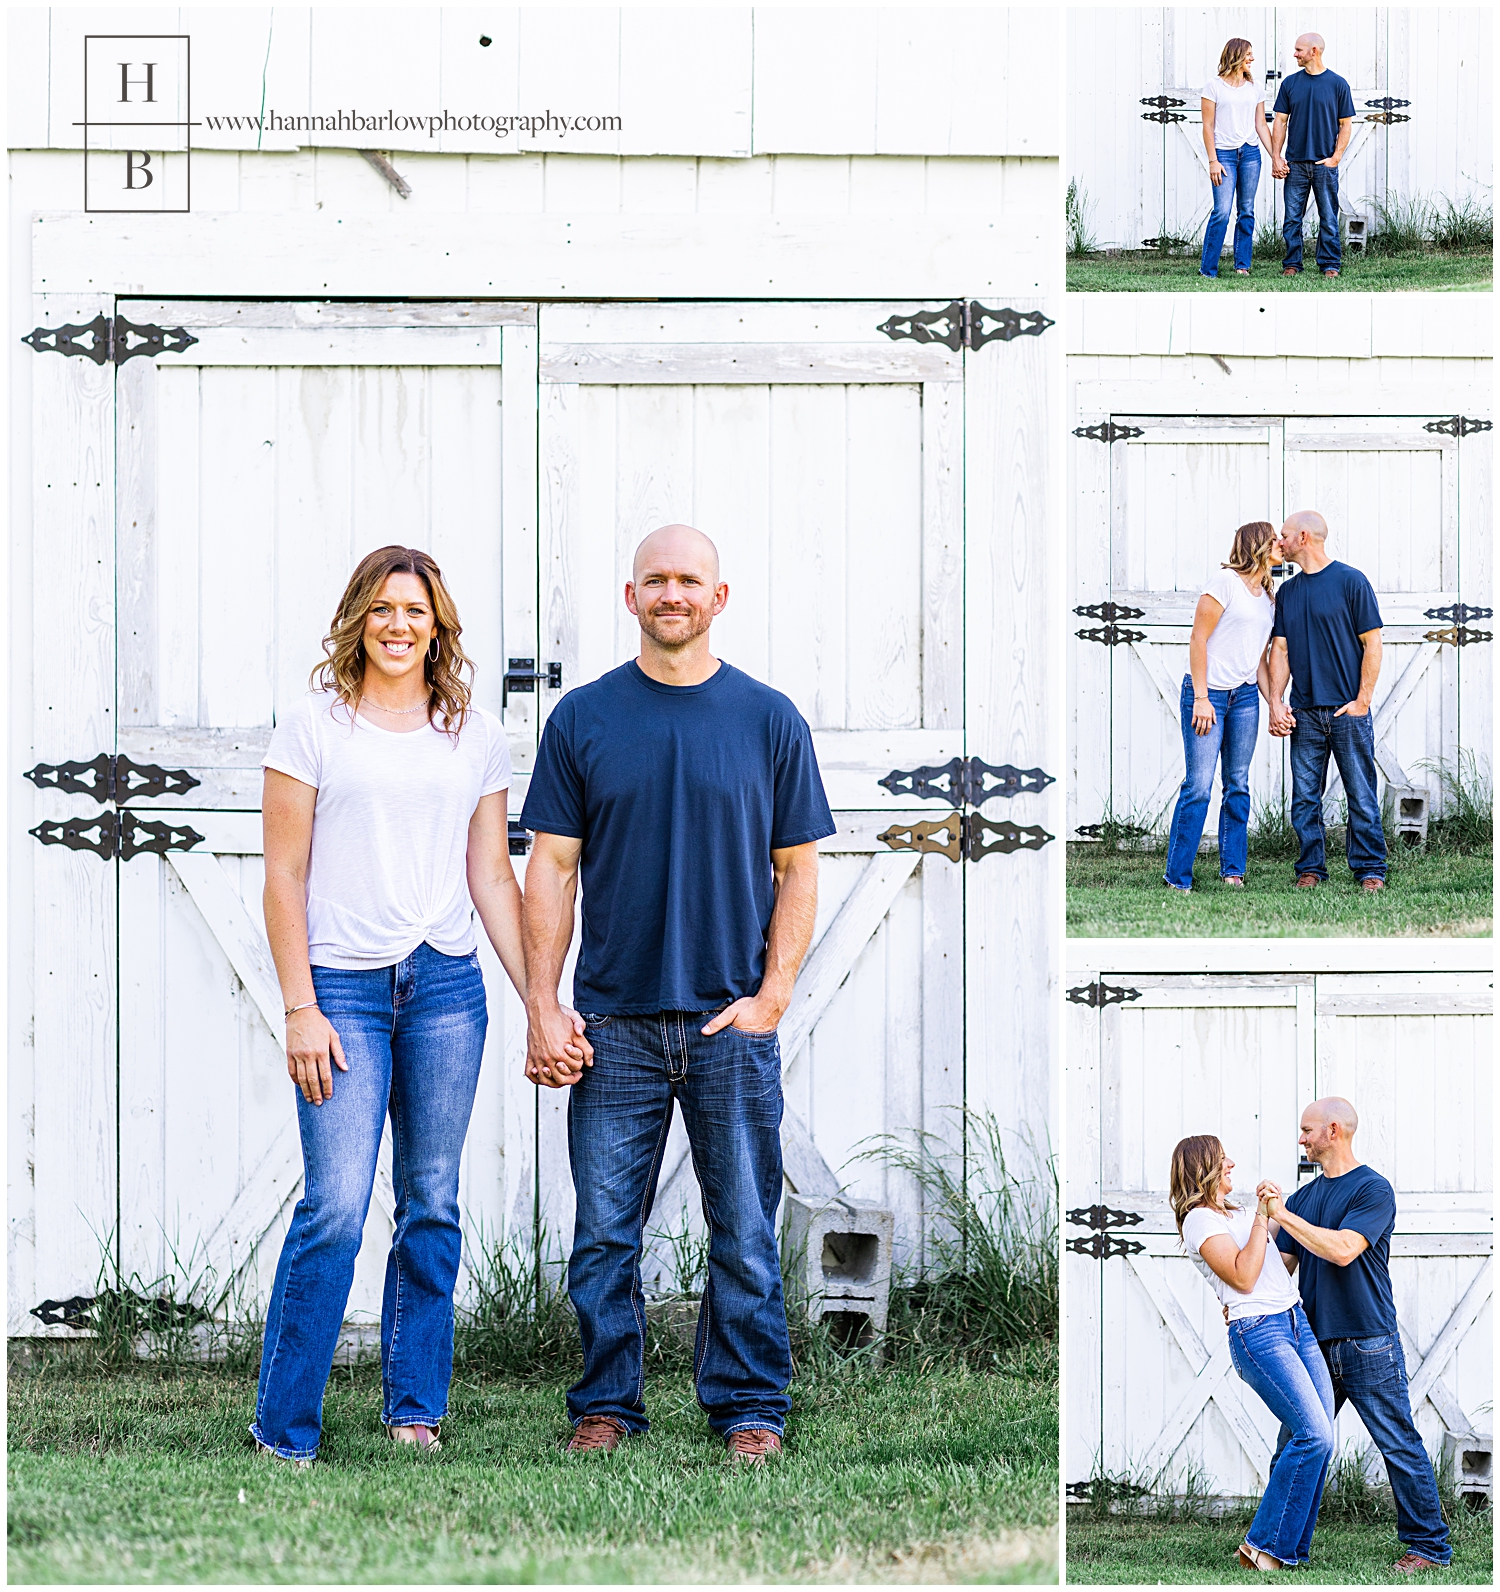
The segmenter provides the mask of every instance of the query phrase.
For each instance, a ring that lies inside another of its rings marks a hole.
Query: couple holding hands
[[[1228,559],[1207,582],[1197,602],[1189,646],[1189,671],[1182,683],[1181,718],[1186,768],[1169,831],[1165,884],[1185,894],[1194,887],[1193,871],[1216,772],[1220,773],[1219,872],[1223,885],[1242,889],[1248,860],[1250,769],[1259,730],[1259,700],[1266,699],[1270,734],[1289,738],[1292,781],[1291,821],[1299,843],[1295,887],[1309,890],[1327,882],[1323,801],[1330,757],[1336,765],[1347,799],[1346,858],[1354,878],[1368,894],[1383,889],[1388,857],[1379,802],[1371,706],[1382,663],[1382,622],[1375,592],[1364,573],[1327,555],[1327,522],[1314,511],[1291,514],[1279,531],[1268,522],[1248,522],[1236,531]],[[1276,590],[1272,569],[1286,560],[1299,570]],[[1290,706],[1283,700],[1290,681]]]
[[[1338,169],[1352,135],[1355,111],[1349,82],[1323,65],[1324,39],[1314,32],[1298,37],[1292,52],[1300,70],[1282,79],[1269,126],[1264,112],[1265,90],[1256,82],[1251,42],[1233,37],[1223,47],[1216,75],[1204,86],[1201,98],[1202,127],[1213,205],[1205,229],[1199,274],[1215,279],[1232,214],[1235,220],[1233,258],[1236,275],[1250,275],[1262,149],[1270,156],[1273,179],[1284,180],[1284,277],[1298,276],[1303,268],[1303,225],[1309,194],[1315,199],[1319,220],[1315,262],[1325,278],[1338,278],[1341,268]]]
[[[1255,1206],[1231,1204],[1233,1163],[1217,1135],[1197,1135],[1180,1140],[1171,1155],[1170,1198],[1183,1246],[1224,1307],[1232,1367],[1282,1424],[1262,1501],[1235,1555],[1246,1570],[1274,1572],[1307,1564],[1334,1443],[1333,1420],[1345,1401],[1352,1403],[1385,1462],[1396,1503],[1398,1536],[1405,1550],[1393,1570],[1405,1575],[1447,1564],[1452,1554],[1434,1474],[1412,1416],[1405,1364],[1390,1282],[1389,1251],[1397,1207],[1389,1180],[1356,1159],[1352,1148],[1359,1117],[1349,1100],[1331,1097],[1313,1102],[1301,1115],[1298,1144],[1305,1160],[1317,1164],[1321,1174],[1287,1197],[1272,1179],[1257,1184]]]
[[[569,1087],[568,1148],[578,1206],[567,1288],[579,1320],[584,1372],[568,1395],[572,1452],[609,1449],[646,1428],[641,1250],[674,1108],[682,1109],[711,1239],[694,1359],[698,1399],[730,1458],[757,1463],[780,1450],[792,1371],[774,1218],[782,1195],[780,1022],[815,925],[818,840],[835,832],[807,725],[790,700],[710,654],[708,629],[729,598],[712,541],[690,526],[658,529],[637,548],[624,602],[641,625],[640,657],[565,695],[545,724],[521,819],[535,834],[523,898],[509,859],[507,803],[512,771],[504,725],[472,701],[456,603],[427,553],[390,545],[361,560],[340,601],[311,690],[276,726],[265,761],[265,922],[285,1005],[287,1067],[295,1086],[305,1179],[279,1259],[268,1311],[252,1435],[262,1453],[305,1466],[319,1450],[322,1402],[360,1250],[384,1125],[390,1119],[395,1227],[386,1269],[381,1328],[383,1424],[392,1441],[435,1450],[452,1374],[455,1290],[462,1251],[458,1175],[486,1038],[487,996],[477,954],[476,914],[528,1013],[526,1076],[541,1087]],[[582,939],[570,1009],[557,999],[582,879]]]

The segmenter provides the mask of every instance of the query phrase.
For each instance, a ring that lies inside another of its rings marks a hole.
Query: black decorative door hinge
[[[1145,837],[1150,831],[1140,826],[1129,824],[1114,825],[1114,832],[1118,839],[1131,839]],[[1106,826],[1102,823],[1092,823],[1078,826],[1076,832],[1081,837],[1092,840],[1103,840]]]
[[[1054,837],[1039,826],[1019,826],[1008,820],[993,822],[976,813],[954,812],[941,819],[893,825],[876,838],[890,849],[940,853],[953,862],[977,861],[990,854],[1025,849],[1039,850]]]
[[[1176,108],[1184,106],[1185,100],[1164,95],[1159,95],[1140,99],[1138,103],[1155,108],[1142,114],[1142,119],[1153,121],[1164,125],[1184,121],[1186,116],[1177,112]]]
[[[1411,117],[1397,113],[1389,112],[1377,112],[1365,115],[1363,119],[1367,122],[1386,125],[1405,123],[1411,121]]]
[[[923,343],[939,343],[955,353],[965,348],[975,350],[994,340],[1009,341],[1024,335],[1039,336],[1055,323],[1039,311],[1018,312],[1011,308],[992,309],[977,301],[952,301],[942,309],[891,316],[875,329],[893,340],[908,339]]]
[[[511,817],[508,821],[508,849],[510,855],[528,855],[532,842],[531,832],[525,829],[518,818]]]
[[[1100,424],[1075,428],[1072,434],[1078,437],[1098,441],[1109,444],[1119,440],[1126,440],[1145,435],[1142,428],[1126,425],[1119,425],[1111,420]]]
[[[1086,629],[1076,632],[1077,638],[1111,647],[1122,644],[1129,644],[1145,640],[1147,635],[1144,631],[1112,625]]]
[[[44,844],[65,846],[70,849],[92,851],[108,861],[117,857],[127,861],[142,853],[163,853],[176,850],[190,850],[206,838],[188,825],[146,820],[130,809],[105,811],[93,817],[75,817],[64,820],[45,820],[27,832]]]
[[[1101,619],[1112,625],[1120,620],[1144,617],[1144,610],[1134,607],[1109,601],[1102,603],[1075,607],[1073,611],[1077,616]]]
[[[1469,620],[1480,619],[1488,619],[1493,617],[1493,609],[1488,607],[1474,607],[1460,602],[1447,607],[1424,610],[1424,616],[1430,619],[1441,619],[1457,625],[1465,625]]]
[[[1097,1261],[1144,1252],[1146,1246],[1138,1241],[1119,1238],[1110,1233],[1098,1232],[1087,1238],[1074,1238],[1067,1241],[1065,1247],[1067,1252],[1080,1254]]]
[[[94,1330],[97,1325],[96,1316],[102,1309],[115,1317],[132,1333],[188,1326],[210,1319],[209,1313],[200,1307],[164,1295],[153,1299],[128,1290],[111,1290],[95,1296],[74,1296],[66,1300],[44,1300],[29,1311],[45,1325],[63,1325],[76,1330]]]
[[[538,672],[535,667],[536,660],[530,657],[520,658],[508,658],[508,669],[502,677],[502,707],[508,700],[509,694],[534,694],[538,683],[545,683],[548,689],[556,691],[562,689],[562,663],[557,661],[548,663],[544,671]]]
[[[1140,1225],[1144,1218],[1138,1213],[1112,1209],[1102,1204],[1071,1209],[1067,1213],[1068,1224],[1081,1226],[1098,1231],[1119,1227]]]
[[[109,317],[100,312],[89,324],[66,324],[57,328],[38,327],[21,340],[39,353],[48,351],[91,359],[97,366],[109,363],[119,365],[134,357],[155,358],[164,353],[182,353],[199,340],[183,327],[169,328],[153,325],[138,325],[121,316]]]
[[[894,770],[876,782],[894,795],[911,795],[921,799],[938,799],[961,805],[979,806],[996,795],[1009,798],[1021,793],[1040,793],[1055,778],[1038,768],[1020,770],[1011,765],[990,765],[978,757],[954,757],[942,766],[924,766],[908,771]]]
[[[1389,111],[1399,108],[1407,107],[1412,103],[1408,99],[1385,96],[1379,99],[1366,100],[1366,107],[1370,109]]]
[[[1454,416],[1449,418],[1427,422],[1423,429],[1430,433],[1445,434],[1459,438],[1472,434],[1492,429],[1492,421],[1462,416]]]
[[[1493,640],[1493,633],[1460,625],[1426,632],[1425,641],[1452,645],[1460,648],[1472,644],[1487,643]]]
[[[202,783],[185,769],[169,770],[154,764],[139,765],[126,756],[101,753],[89,762],[70,761],[59,765],[38,764],[23,775],[42,789],[52,789],[71,794],[88,794],[101,803],[118,803],[134,798],[153,798],[165,795],[182,795]]]
[[[1101,1008],[1113,1004],[1135,1001],[1141,998],[1141,992],[1137,989],[1110,986],[1100,981],[1068,989],[1066,998],[1071,1002],[1085,1005],[1091,1008]]]

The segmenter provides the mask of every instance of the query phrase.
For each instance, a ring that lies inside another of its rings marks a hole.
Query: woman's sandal
[[[1238,876],[1223,876],[1221,880],[1222,884],[1235,888],[1244,889],[1244,881],[1242,877]]]
[[[438,1452],[441,1447],[438,1428],[417,1424],[399,1428],[390,1426],[384,1428],[388,1437],[394,1445],[417,1447],[423,1454]],[[411,1431],[417,1435],[412,1441],[406,1442],[397,1438],[395,1433],[399,1430]]]
[[[1261,1572],[1272,1573],[1282,1570],[1284,1566],[1281,1561],[1243,1541],[1235,1551],[1235,1557],[1242,1568]]]

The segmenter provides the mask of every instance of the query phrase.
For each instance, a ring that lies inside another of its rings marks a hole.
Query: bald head
[[[1314,32],[1310,32],[1299,36],[1296,42],[1297,47],[1313,50],[1320,52],[1324,50],[1325,42],[1322,36]]]
[[[1284,525],[1284,531],[1307,536],[1319,541],[1327,540],[1328,527],[1322,515],[1314,511],[1297,511],[1288,517]]]
[[[1345,1138],[1352,1138],[1358,1128],[1358,1116],[1351,1102],[1341,1097],[1326,1097],[1312,1103],[1307,1111],[1317,1114],[1321,1126],[1337,1123]]]
[[[711,539],[695,528],[682,524],[669,524],[651,532],[638,546],[633,557],[632,579],[638,586],[647,571],[682,573],[690,570],[704,579],[711,588],[719,583],[719,557],[717,548]]]

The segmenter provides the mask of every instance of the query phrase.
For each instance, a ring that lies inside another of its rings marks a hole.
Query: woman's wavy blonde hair
[[[1271,571],[1274,561],[1272,547],[1277,535],[1276,529],[1268,522],[1247,522],[1239,527],[1235,534],[1228,560],[1221,567],[1233,570],[1242,575],[1253,575],[1267,595],[1274,603],[1275,595]]]
[[[1215,1135],[1195,1135],[1181,1140],[1172,1151],[1170,1182],[1170,1201],[1176,1217],[1177,1228],[1180,1236],[1186,1215],[1197,1207],[1216,1207],[1218,1186],[1221,1181],[1225,1154],[1221,1140]]]
[[[1240,38],[1230,38],[1224,46],[1218,64],[1218,75],[1232,82],[1253,82],[1253,75],[1245,65],[1246,57],[1252,53],[1253,48],[1250,41]]]
[[[472,691],[464,673],[473,675],[473,666],[460,646],[461,625],[457,610],[435,560],[421,550],[391,544],[367,554],[352,573],[322,644],[326,660],[312,671],[309,683],[316,689],[332,691],[354,714],[361,694],[366,660],[363,640],[365,621],[387,579],[395,573],[412,574],[424,582],[433,608],[436,659],[430,649],[423,665],[429,692],[429,722],[440,721],[445,732],[455,736],[462,730],[470,710]]]

